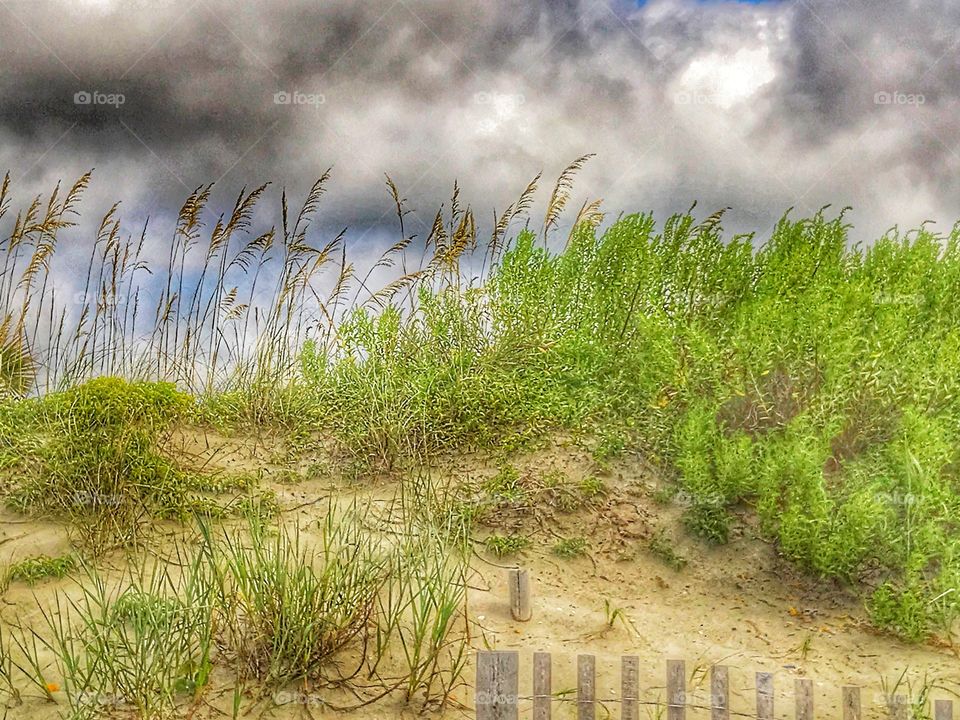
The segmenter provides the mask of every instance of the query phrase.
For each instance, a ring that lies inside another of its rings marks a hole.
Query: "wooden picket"
[[[729,720],[730,715],[729,710],[729,679],[728,668],[725,666],[713,666],[711,670],[711,720]]]
[[[622,660],[621,683],[622,711],[622,720],[639,720],[640,701],[639,688],[639,656],[624,656]]]
[[[479,652],[477,663],[476,716],[477,720],[518,720],[519,672],[519,653],[514,651]]]
[[[551,657],[549,653],[538,652],[534,654],[533,701],[533,720],[551,720],[552,699],[551,690],[552,683],[551,674]]]

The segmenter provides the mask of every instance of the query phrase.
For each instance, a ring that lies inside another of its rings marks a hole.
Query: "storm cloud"
[[[580,154],[596,153],[576,183],[574,202],[603,197],[607,211],[681,212],[696,200],[705,212],[729,205],[728,227],[762,233],[789,207],[808,214],[824,205],[851,206],[856,237],[867,240],[894,224],[910,226],[929,219],[947,230],[960,215],[958,172],[960,9],[950,2],[832,0],[744,3],[735,2],[576,0],[552,2],[403,0],[376,2],[236,1],[0,0],[0,170],[10,169],[18,202],[96,167],[86,209],[94,215],[122,199],[128,216],[168,217],[195,186],[216,181],[220,202],[227,204],[240,189],[270,181],[301,196],[326,168],[333,165],[333,182],[321,210],[329,227],[350,226],[370,243],[393,221],[383,177],[387,172],[410,201],[412,231],[423,235],[455,179],[482,219],[513,200],[540,169],[549,179]]]

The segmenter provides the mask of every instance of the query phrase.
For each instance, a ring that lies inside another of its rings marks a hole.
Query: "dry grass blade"
[[[284,198],[283,220],[285,237],[288,243],[301,242],[305,236],[311,217],[316,211],[319,206],[319,202],[325,191],[325,186],[331,175],[332,168],[328,168],[314,184],[309,191],[296,220],[292,233],[288,235],[287,230],[285,193]]]
[[[10,338],[7,333],[7,324],[5,320],[4,327],[0,328],[0,396],[8,395],[23,396],[30,392],[34,384],[36,376],[36,366],[23,341],[22,336],[17,335]]]
[[[598,199],[589,203],[585,201],[578,213],[574,222],[567,240],[569,242],[577,228],[583,224],[585,224],[592,228],[597,228],[602,221],[605,215],[601,209],[602,203],[602,199]]]
[[[726,212],[733,208],[725,207],[713,213],[702,222],[698,228],[698,231],[709,235],[719,227],[723,217]]]
[[[4,178],[0,187],[0,219],[5,215],[9,208],[10,196],[9,198],[10,176],[9,172],[4,174]]]
[[[558,179],[548,203],[543,225],[543,237],[545,238],[551,229],[556,226],[558,220],[570,198],[574,178],[579,171],[594,154],[587,154],[577,159],[563,170]]]

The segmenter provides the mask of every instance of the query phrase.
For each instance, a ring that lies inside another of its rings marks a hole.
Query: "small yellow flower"
[[[60,684],[53,682],[49,682],[45,684],[45,686],[47,691],[52,693],[60,691]]]

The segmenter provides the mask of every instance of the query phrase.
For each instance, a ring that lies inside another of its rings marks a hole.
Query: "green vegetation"
[[[93,575],[80,600],[63,598],[65,615],[50,611],[45,632],[6,634],[23,668],[44,693],[51,693],[36,643],[59,658],[61,676],[76,689],[94,681],[147,715],[158,715],[206,685],[212,663],[220,663],[244,682],[271,687],[306,679],[333,683],[334,659],[368,641],[375,659],[339,683],[378,677],[389,646],[404,659],[391,689],[427,704],[444,701],[463,667],[465,646],[457,641],[471,523],[509,516],[519,522],[600,504],[609,491],[603,480],[521,471],[509,465],[509,453],[553,432],[583,438],[600,473],[618,459],[644,458],[666,487],[656,497],[680,504],[688,530],[712,543],[727,543],[744,514],[756,517],[762,535],[807,572],[858,588],[875,625],[913,640],[954,633],[960,609],[960,232],[891,231],[867,247],[852,245],[843,214],[781,219],[769,237],[724,237],[721,212],[707,217],[626,215],[603,227],[598,203],[585,203],[564,239],[556,231],[583,157],[560,176],[538,232],[528,217],[539,178],[498,218],[490,238],[479,238],[475,217],[457,192],[421,241],[408,233],[406,202],[388,181],[400,228],[399,240],[371,267],[358,270],[346,258],[343,235],[320,240],[314,221],[329,175],[321,177],[294,214],[283,195],[276,226],[253,230],[255,211],[267,188],[242,193],[230,213],[204,228],[211,187],[192,193],[181,209],[164,267],[148,267],[141,255],[145,236],[125,233],[112,207],[92,244],[80,302],[54,292],[60,234],[71,226],[89,177],[28,206],[0,242],[0,481],[8,508],[69,519],[92,550],[134,545],[155,519],[204,523],[203,540],[180,574],[138,575],[119,596]],[[440,453],[480,450],[502,462],[498,473],[441,498],[420,479],[399,499],[399,541],[389,542],[356,519],[311,530],[320,541],[308,543],[295,527],[275,531],[281,503],[259,485],[269,471],[238,481],[209,474],[172,449],[171,435],[189,425],[276,432],[289,440],[275,459],[358,480],[375,474],[414,475]],[[507,526],[486,543],[496,555],[521,550],[519,528]],[[561,558],[587,553],[587,539],[574,536],[553,547]],[[661,537],[649,549],[674,567],[684,562]],[[0,220],[9,209],[8,179],[0,187]],[[228,509],[213,495],[238,490]],[[376,289],[373,281],[393,267],[392,280]],[[0,647],[0,680],[11,656]],[[323,446],[323,460],[305,456]]]
[[[596,444],[592,451],[592,455],[594,459],[601,468],[607,469],[611,460],[621,457],[626,449],[627,439],[626,435],[622,432],[618,431],[607,430],[599,432],[599,436]]]
[[[677,552],[672,540],[668,538],[665,532],[661,529],[651,538],[648,544],[649,551],[667,565],[676,571],[682,570],[687,564],[687,559]]]
[[[552,548],[553,553],[560,558],[569,559],[581,556],[586,553],[588,546],[587,540],[582,537],[560,539]]]
[[[444,704],[460,678],[467,655],[464,617],[468,547],[464,528],[455,524],[423,525],[420,518],[402,510],[383,519],[399,527],[403,539],[397,544],[363,524],[371,515],[370,507],[329,505],[317,544],[306,544],[301,526],[269,528],[254,514],[238,529],[218,531],[201,524],[198,541],[179,545],[170,563],[145,562],[130,568],[120,581],[108,580],[91,565],[83,565],[77,593],[58,593],[49,606],[41,605],[42,627],[14,626],[10,639],[1,636],[0,680],[18,673],[51,699],[62,689],[72,718],[96,718],[106,711],[131,712],[145,718],[168,717],[176,711],[191,714],[204,699],[213,672],[219,667],[264,698],[297,682],[350,688],[350,693],[402,691],[407,700],[428,708]],[[344,675],[343,664],[358,662],[360,666]]]
[[[160,447],[173,424],[184,419],[192,409],[192,400],[169,383],[129,382],[120,378],[102,377],[44,397],[40,402],[28,401],[33,413],[32,428],[36,434],[32,442],[22,448],[21,464],[30,468],[7,499],[8,506],[23,511],[48,513],[68,517],[86,542],[97,548],[134,543],[140,536],[143,517],[182,517],[194,511],[204,512],[208,504],[191,493],[205,488],[211,483],[181,468]]]
[[[489,498],[491,502],[521,503],[527,500],[530,492],[517,470],[509,465],[503,465],[496,475],[484,482],[483,489]]]
[[[489,536],[484,540],[484,544],[487,550],[498,558],[514,555],[522,551],[528,547],[530,543],[529,538],[519,535],[514,534],[506,535],[495,534]]]
[[[29,583],[48,578],[63,578],[77,567],[77,559],[71,555],[52,557],[42,555],[33,558],[29,558],[16,563],[9,568],[7,574],[7,581],[23,581]]]
[[[589,476],[582,479],[579,484],[579,489],[582,496],[585,500],[593,500],[603,495],[607,492],[606,486],[603,480],[594,476]]]

